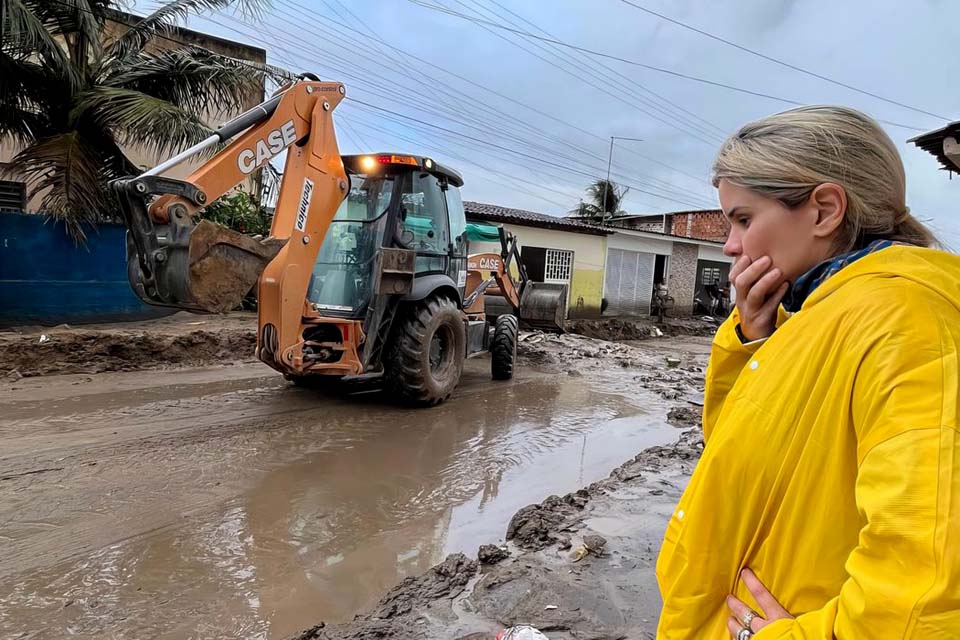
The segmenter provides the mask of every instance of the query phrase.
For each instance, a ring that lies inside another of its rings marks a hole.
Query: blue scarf
[[[794,313],[800,310],[806,299],[812,294],[814,290],[830,277],[838,272],[844,267],[868,255],[897,243],[889,240],[875,240],[862,249],[856,251],[835,256],[822,262],[798,278],[790,287],[782,302],[785,309],[789,312]]]

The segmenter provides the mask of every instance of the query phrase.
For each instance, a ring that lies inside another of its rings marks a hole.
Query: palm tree
[[[256,15],[270,0],[168,0],[164,5],[117,36],[107,39],[103,29],[109,18],[118,16],[119,0],[0,0],[0,23],[3,35],[0,47],[0,139],[19,148],[6,171],[26,181],[31,196],[42,193],[41,211],[64,221],[73,237],[83,242],[85,230],[117,209],[107,186],[111,179],[139,172],[122,149],[137,148],[162,154],[180,150],[210,135],[211,129],[203,114],[234,112],[253,91],[261,91],[265,77],[281,75],[279,70],[188,46],[169,38],[175,23],[190,13],[233,6],[246,15]]]
[[[623,213],[622,208],[623,201],[630,189],[623,187],[614,182],[603,179],[597,179],[585,190],[588,197],[588,202],[581,201],[571,212],[574,216],[588,218],[602,222],[607,218]]]

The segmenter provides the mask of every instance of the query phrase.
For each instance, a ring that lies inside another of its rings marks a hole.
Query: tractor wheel
[[[405,314],[398,317],[388,350],[386,369],[387,389],[409,403],[420,406],[433,406],[449,398],[459,382],[462,373],[465,356],[466,332],[462,314],[456,303],[445,297],[432,297],[414,306],[408,307]]]
[[[509,314],[498,316],[495,325],[494,334],[491,347],[491,359],[492,377],[496,380],[510,380],[513,376],[514,368],[517,352],[519,325],[516,316]]]

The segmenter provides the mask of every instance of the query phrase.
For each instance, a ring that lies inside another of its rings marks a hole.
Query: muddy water
[[[644,447],[674,438],[677,432],[662,423],[667,406],[648,397],[633,402],[572,377],[527,373],[508,384],[490,384],[482,361],[473,360],[456,399],[429,412],[398,409],[375,397],[332,399],[281,384],[275,377],[246,369],[169,374],[111,374],[29,383],[0,395],[0,433],[7,442],[0,459],[0,543],[6,550],[0,559],[0,637],[105,637],[128,638],[282,637],[317,622],[347,620],[407,575],[418,574],[454,550],[473,555],[479,544],[502,539],[508,519],[521,506],[589,484]]]

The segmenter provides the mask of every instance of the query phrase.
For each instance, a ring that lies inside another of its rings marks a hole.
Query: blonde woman
[[[894,145],[877,123],[857,111],[836,107],[808,107],[781,113],[745,126],[724,144],[714,164],[714,184],[731,227],[724,253],[736,259],[730,275],[736,290],[736,309],[715,336],[707,377],[703,455],[669,523],[656,567],[664,604],[657,636],[663,639],[934,639],[960,638],[960,440],[958,422],[960,359],[960,257],[930,248],[935,239],[905,206],[905,172]]]

